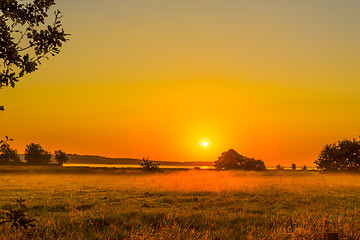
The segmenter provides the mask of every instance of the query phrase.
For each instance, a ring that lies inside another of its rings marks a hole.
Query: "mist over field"
[[[124,169],[100,170],[85,168],[62,173],[36,168],[31,171],[3,173],[0,179],[0,208],[5,209],[16,206],[15,200],[20,197],[26,199],[28,215],[36,220],[36,227],[25,231],[5,225],[0,226],[0,237],[8,239],[32,238],[31,239],[251,239],[324,239],[324,235],[329,232],[334,232],[348,239],[357,239],[359,235],[358,222],[360,202],[360,176],[348,174],[321,174],[315,171],[277,171],[255,172],[199,170],[180,171],[176,170],[160,173],[148,173],[133,169]]]

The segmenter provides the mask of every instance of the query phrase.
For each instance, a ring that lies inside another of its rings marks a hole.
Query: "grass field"
[[[25,230],[11,228],[9,224],[0,225],[0,239],[324,239],[325,232],[335,232],[339,234],[340,239],[360,239],[360,175],[335,175],[323,174],[313,171],[286,171],[242,172],[202,170],[178,171],[171,171],[164,173],[145,173],[138,170],[123,170],[119,169],[101,170],[54,168],[28,168],[14,171],[14,167],[0,167],[0,207],[2,211],[16,206],[15,200],[21,197],[25,199],[28,210],[28,216],[36,219],[35,227]]]

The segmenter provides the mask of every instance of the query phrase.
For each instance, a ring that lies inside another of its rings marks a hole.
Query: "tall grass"
[[[0,226],[0,239],[323,239],[326,232],[338,232],[341,238],[360,239],[360,176],[352,175],[324,175],[316,172],[284,171],[280,172],[270,171],[261,173],[251,172],[222,172],[201,170],[199,171],[179,171],[168,173],[145,174],[137,171],[111,173],[104,171],[98,174],[80,173],[45,174],[44,172],[33,174],[26,173],[4,174],[0,177],[0,209],[9,209],[19,197],[26,198],[29,216],[37,220],[35,227],[29,230],[12,229],[9,225]]]

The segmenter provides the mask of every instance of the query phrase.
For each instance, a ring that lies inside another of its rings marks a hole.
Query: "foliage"
[[[305,164],[302,168],[303,171],[306,171],[307,170],[307,166]]]
[[[31,143],[31,144],[26,145],[25,154],[25,162],[31,165],[45,165],[50,163],[51,157],[51,153],[46,151],[38,144]]]
[[[21,163],[20,158],[16,149],[12,149],[8,143],[2,143],[2,145],[0,145],[0,164]]]
[[[0,163],[1,165],[6,164],[20,163],[20,158],[18,154],[16,149],[12,149],[10,146],[9,141],[13,141],[13,139],[9,139],[6,135],[6,140],[1,140],[0,143]]]
[[[17,81],[26,74],[36,71],[43,58],[48,58],[48,55],[54,55],[59,53],[63,43],[67,41],[66,34],[62,28],[61,20],[61,14],[59,10],[55,11],[55,20],[51,25],[47,25],[45,21],[48,16],[48,12],[51,6],[55,4],[55,0],[37,0],[27,3],[15,0],[0,0],[0,58],[2,62],[0,70],[0,87],[9,86],[14,87]]]
[[[0,87],[9,86],[14,87],[16,82],[26,74],[36,71],[41,63],[42,58],[46,58],[50,55],[54,56],[59,53],[63,43],[69,40],[65,37],[68,36],[64,31],[60,20],[62,16],[59,10],[54,12],[55,17],[54,22],[50,25],[45,23],[50,7],[55,4],[55,0],[34,0],[27,3],[16,0],[0,0]],[[0,111],[4,111],[4,106],[0,104]]]
[[[1,145],[1,143],[5,143],[11,141],[13,141],[13,139],[12,139],[7,136],[5,136],[5,140],[1,140],[0,143]]]
[[[241,155],[234,150],[232,149],[227,150],[229,151],[223,152],[220,157],[219,155],[217,162],[216,160],[214,166],[215,164],[216,169],[232,169],[253,170],[266,170],[266,168],[264,162],[260,160],[256,160],[253,158],[249,158],[242,155]]]
[[[156,164],[152,162],[154,161],[149,160],[149,157],[145,159],[144,156],[141,161],[140,163],[139,161],[140,167],[142,167],[144,170],[149,171],[155,171],[159,170],[159,168],[160,164]]]
[[[27,209],[26,205],[24,205],[25,200],[21,198],[16,200],[18,204],[18,209],[9,208],[11,209],[4,212],[5,216],[0,218],[0,226],[1,224],[10,223],[11,228],[12,227],[26,229],[30,227],[34,227],[35,225],[34,223],[35,219],[32,219],[27,217]]]
[[[350,140],[346,139],[332,144],[327,144],[321,151],[317,160],[315,160],[315,164],[317,164],[317,168],[326,171],[338,171],[355,172],[360,171],[360,141],[355,139]]]
[[[295,171],[296,169],[296,164],[294,163],[293,163],[291,168],[293,168],[291,169]]]
[[[55,152],[55,160],[57,164],[62,166],[62,165],[68,161],[68,157],[66,153],[60,150],[56,151]]]
[[[261,160],[257,160],[253,158],[247,158],[242,168],[245,170],[266,170],[266,168],[264,162]]]

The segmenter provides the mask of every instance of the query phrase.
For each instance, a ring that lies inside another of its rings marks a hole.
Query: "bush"
[[[217,169],[232,169],[253,170],[266,170],[266,168],[264,162],[260,160],[257,160],[253,158],[249,158],[242,155],[241,155],[234,150],[230,148],[227,152],[223,152],[218,158],[218,160],[214,164]]]
[[[141,161],[140,163],[139,161],[140,167],[142,167],[144,170],[149,171],[158,171],[159,169],[160,164],[156,164],[152,162],[154,161],[149,160],[149,157],[146,159],[143,157]]]
[[[284,170],[284,167],[279,164],[277,165],[276,166],[275,170]]]
[[[242,169],[247,170],[266,170],[266,168],[264,162],[261,160],[257,160],[253,158],[247,158],[247,160],[245,161],[243,166]]]
[[[35,223],[35,219],[28,218],[27,215],[27,208],[24,204],[25,200],[21,198],[16,200],[18,204],[18,209],[16,209],[10,208],[10,210],[4,211],[4,216],[0,218],[0,225],[2,224],[9,223],[11,227],[26,229],[29,227],[33,227],[35,226],[34,221]]]
[[[321,170],[328,171],[333,171],[356,172],[360,171],[360,141],[353,139],[351,140],[345,139],[332,144],[327,144],[321,151],[317,160],[315,160],[315,164],[317,164],[317,168]]]

